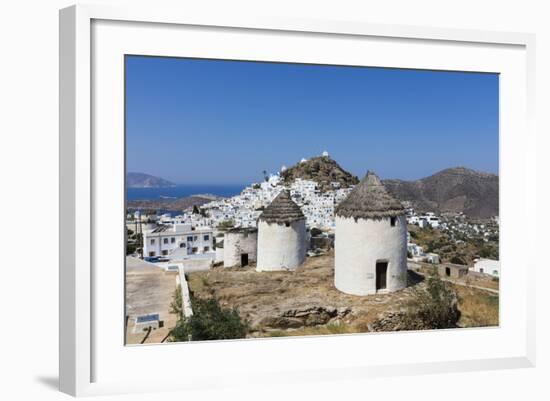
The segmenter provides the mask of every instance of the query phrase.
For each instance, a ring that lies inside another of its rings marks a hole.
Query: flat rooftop
[[[134,257],[126,257],[126,320],[127,324],[126,331],[126,344],[155,343],[159,343],[166,339],[169,332],[175,325],[178,317],[170,312],[173,296],[177,286],[178,272],[166,272],[163,268]],[[143,332],[134,333],[135,320],[138,316],[151,315],[158,314],[163,327],[151,331],[148,336]]]

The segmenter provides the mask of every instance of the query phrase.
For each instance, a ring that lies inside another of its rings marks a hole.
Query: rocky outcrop
[[[460,317],[460,312],[458,308],[458,299],[455,293],[451,301],[448,306],[441,309],[436,313],[429,305],[426,305],[415,308],[402,309],[397,311],[390,311],[380,314],[377,319],[367,325],[368,331],[378,332],[395,331],[440,329],[457,327],[457,323]],[[426,310],[427,306],[431,310]]]
[[[374,332],[394,331],[411,330],[419,330],[426,329],[420,320],[416,321],[416,323],[412,325],[408,322],[405,322],[405,318],[407,315],[407,313],[403,311],[394,311],[385,313],[379,316],[378,319],[367,325],[369,331]]]
[[[293,328],[298,328],[306,326],[314,326],[326,324],[333,320],[342,318],[351,313],[351,308],[343,307],[338,308],[329,306],[325,307],[321,306],[308,306],[306,307],[286,310],[279,316],[270,316],[263,318],[260,322],[260,326],[270,328],[284,329]]]
[[[297,178],[314,181],[318,184],[320,190],[323,191],[333,189],[332,182],[338,183],[341,188],[347,188],[358,183],[358,178],[345,170],[334,160],[327,156],[319,156],[299,163],[294,166],[289,168],[281,173],[285,183],[290,184]]]

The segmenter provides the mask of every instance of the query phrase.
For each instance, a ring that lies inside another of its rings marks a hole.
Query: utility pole
[[[140,238],[138,242],[140,245],[140,249],[141,259],[145,258],[144,257],[143,252],[143,237],[142,226],[141,215],[141,211],[138,211],[139,224]]]
[[[135,214],[134,212],[133,219],[134,217],[135,229],[135,236],[136,252],[137,252],[139,245],[139,241],[138,224],[136,217],[135,219]]]

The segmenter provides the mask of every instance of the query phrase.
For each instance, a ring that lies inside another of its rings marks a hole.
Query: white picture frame
[[[529,34],[404,26],[379,25],[356,21],[295,20],[288,18],[244,18],[214,15],[187,15],[184,9],[132,8],[78,5],[60,11],[60,390],[72,395],[86,395],[247,385],[247,381],[269,384],[274,381],[319,380],[446,372],[535,366],[534,282],[535,252],[528,252],[535,245],[515,230],[523,224],[533,228],[536,215],[535,194],[535,135],[532,125],[534,93],[534,36]],[[120,200],[120,167],[124,160],[120,110],[123,72],[120,68],[120,54],[135,53],[139,54],[209,56],[275,61],[305,61],[412,68],[498,72],[504,77],[501,87],[501,179],[502,281],[501,324],[499,328],[338,336],[125,347],[122,334],[123,312],[117,308],[106,310],[106,303],[120,305],[123,259],[116,248],[124,245],[116,228],[104,236],[117,245],[107,250],[97,234],[109,224],[122,225],[114,216],[122,211],[118,200],[112,210],[104,194],[112,192],[114,198]],[[141,360],[151,362],[160,360],[179,368],[178,376],[157,374],[144,379],[138,376],[113,374],[123,366],[131,367]],[[407,355],[399,350],[411,341],[421,344],[454,341],[458,349],[421,359],[413,352]],[[353,52],[354,46],[366,46],[373,51],[368,62],[360,58],[366,55]],[[193,35],[200,47],[181,49],[185,35]],[[507,280],[506,266],[521,261],[514,280]],[[395,343],[395,355],[377,355],[375,350]],[[108,254],[115,261],[110,271],[97,270]],[[177,363],[183,355],[194,362],[194,369],[189,370]],[[217,48],[216,42],[230,43],[243,40],[239,52],[227,45]],[[200,360],[219,357],[215,368]],[[467,352],[459,346],[462,342],[471,344],[474,349]],[[261,364],[257,358],[261,353],[269,363]],[[300,359],[288,363],[290,355],[300,355]],[[425,57],[411,57],[411,49]],[[321,40],[328,54],[319,51]],[[308,43],[312,44],[310,53],[303,51]],[[521,246],[504,248],[517,241]],[[101,300],[94,296],[100,289],[102,294]],[[514,181],[522,191],[510,187]],[[477,349],[475,341],[486,342]],[[121,326],[115,325],[118,313]],[[265,42],[258,46],[258,36]]]

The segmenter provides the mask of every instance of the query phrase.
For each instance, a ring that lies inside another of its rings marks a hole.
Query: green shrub
[[[318,236],[322,234],[322,230],[319,229],[315,227],[313,227],[312,229],[311,227],[310,233],[312,237]]]
[[[456,327],[458,321],[460,317],[460,313],[458,309],[458,298],[450,283],[442,281],[434,268],[427,277],[425,286],[418,286],[413,289],[413,298],[408,312],[404,318],[406,327],[410,329],[439,329]]]
[[[181,291],[181,285],[178,285],[173,296],[173,300],[171,303],[171,310],[170,312],[177,315],[179,319],[183,319],[183,312]]]
[[[466,264],[463,259],[458,256],[454,255],[450,260],[450,263],[462,265],[464,265]]]
[[[218,229],[223,230],[232,228],[236,225],[235,224],[234,220],[230,219],[229,220],[225,220],[219,223],[217,227]]]
[[[180,319],[171,333],[171,341],[187,341],[191,340],[196,341],[207,340],[236,339],[246,337],[249,328],[247,321],[242,321],[236,309],[222,308],[217,300],[213,298],[208,299],[204,299],[192,297],[191,303],[193,311],[193,315],[187,318],[182,316],[181,309],[181,301],[174,300],[172,305],[175,312],[179,313]]]

